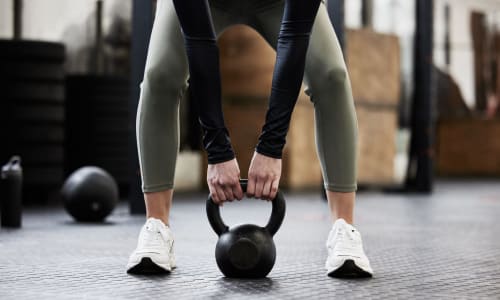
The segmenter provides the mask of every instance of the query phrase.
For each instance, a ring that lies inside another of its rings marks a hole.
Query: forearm
[[[277,158],[281,158],[283,148],[285,144],[291,116],[301,87],[304,72],[305,60],[311,32],[315,17],[321,0],[286,0],[285,9],[277,45],[277,57],[273,77],[272,87],[268,110],[266,117],[266,122],[263,128],[256,151],[267,156]]]
[[[231,146],[228,132],[224,124],[221,102],[221,90],[219,64],[219,53],[207,1],[205,0],[173,0],[174,4],[182,29],[184,36],[189,65],[191,94],[197,104],[197,110],[203,132],[203,143],[208,155],[208,162],[212,164],[227,161],[234,158],[234,153]]]

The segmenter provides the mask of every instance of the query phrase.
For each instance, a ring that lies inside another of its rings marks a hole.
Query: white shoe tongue
[[[343,219],[337,219],[334,224],[334,227],[338,228],[341,227],[346,227],[344,226],[348,225],[346,221]]]
[[[341,226],[347,229],[352,230],[357,230],[352,225],[348,223],[343,219],[339,219],[335,222],[335,226],[337,227]]]
[[[151,218],[149,219],[148,219],[146,227],[149,230],[157,230],[160,226],[161,225],[157,222],[162,222],[156,219]]]

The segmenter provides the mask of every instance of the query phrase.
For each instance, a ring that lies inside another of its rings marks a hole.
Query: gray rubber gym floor
[[[22,230],[0,230],[0,299],[243,299],[305,299],[333,298],[344,299],[358,298],[369,299],[455,299],[459,298],[482,299],[500,299],[500,183],[486,182],[439,182],[434,196],[396,195],[369,192],[359,193],[356,214],[357,225],[363,236],[366,251],[376,272],[374,278],[361,280],[340,280],[327,277],[323,268],[326,252],[324,245],[330,224],[326,203],[322,201],[319,194],[286,194],[288,208],[286,218],[275,238],[278,254],[275,267],[266,280],[235,280],[224,278],[219,272],[214,260],[215,235],[209,227],[204,210],[204,195],[197,196],[176,195],[171,222],[176,240],[175,248],[178,267],[171,275],[150,277],[127,275],[124,268],[128,255],[134,248],[143,217],[129,216],[125,203],[118,207],[105,225],[78,225],[61,209],[30,209],[25,212]],[[225,205],[221,213],[229,224],[250,222],[264,224],[270,212],[270,205],[264,202],[249,200]]]

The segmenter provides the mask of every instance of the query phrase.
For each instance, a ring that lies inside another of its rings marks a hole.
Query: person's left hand
[[[250,165],[248,175],[247,196],[258,198],[265,200],[273,200],[276,196],[278,190],[282,167],[282,160],[266,156],[255,152]]]

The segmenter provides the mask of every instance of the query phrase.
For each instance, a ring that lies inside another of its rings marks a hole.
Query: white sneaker
[[[364,252],[360,233],[351,225],[347,223],[344,219],[338,219],[334,224],[329,234],[328,239],[326,244],[328,252],[328,257],[325,266],[327,270],[327,274],[332,277],[343,278],[370,277],[374,274],[368,259]]]
[[[138,244],[134,252],[130,255],[127,267],[127,272],[135,274],[144,274],[167,273],[171,272],[174,267],[175,269],[175,258],[173,252],[173,246],[174,240],[170,228],[164,224],[161,220],[153,218],[149,218],[143,226],[139,235]]]

